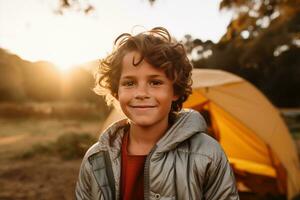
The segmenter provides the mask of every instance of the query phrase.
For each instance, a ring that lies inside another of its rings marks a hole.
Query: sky
[[[168,29],[172,35],[179,40],[186,34],[190,34],[194,37],[203,40],[210,40],[217,42],[226,31],[226,28],[232,16],[229,11],[218,11],[220,0],[156,0],[156,4],[152,5],[146,0],[89,0],[97,8],[91,15],[85,15],[80,12],[72,11],[68,11],[61,15],[54,14],[58,4],[58,0],[28,0],[24,1],[16,0],[0,0],[0,47],[8,50],[29,61],[47,60],[63,68],[98,59],[105,56],[111,51],[114,39],[122,33],[126,32],[135,34],[152,28],[156,26],[162,26]]]

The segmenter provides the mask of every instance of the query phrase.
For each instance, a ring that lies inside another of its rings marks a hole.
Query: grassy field
[[[21,200],[25,199],[36,200],[51,200],[55,199],[68,200],[74,199],[74,190],[79,168],[83,154],[91,144],[97,140],[101,126],[102,117],[95,115],[90,116],[84,115],[80,115],[78,106],[76,111],[79,116],[73,117],[68,116],[66,117],[62,114],[54,116],[50,115],[41,117],[40,111],[33,113],[27,112],[23,112],[22,116],[18,116],[0,117],[0,200]],[[2,108],[2,114],[4,109]]]

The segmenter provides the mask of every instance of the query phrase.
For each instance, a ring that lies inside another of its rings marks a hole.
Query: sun
[[[59,64],[55,64],[55,65],[60,72],[64,73],[68,73],[75,67],[71,65]]]
[[[58,60],[52,61],[57,69],[62,73],[64,73],[62,74],[68,73],[78,65],[79,64],[75,62],[67,59],[60,59]]]

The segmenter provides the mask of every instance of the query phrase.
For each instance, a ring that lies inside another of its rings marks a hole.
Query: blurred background
[[[119,34],[126,32],[134,34],[158,26],[166,27],[176,40],[180,41],[185,45],[189,57],[195,68],[221,69],[233,73],[246,79],[258,88],[280,112],[296,145],[299,157],[300,147],[300,0],[294,0],[126,0],[29,0],[25,1],[11,0],[0,0],[0,199],[73,199],[75,183],[81,160],[87,148],[97,140],[104,122],[111,110],[105,103],[104,99],[93,93],[94,81],[93,74],[97,68],[99,60],[112,50],[113,41]],[[286,194],[247,191],[240,199],[286,199]]]

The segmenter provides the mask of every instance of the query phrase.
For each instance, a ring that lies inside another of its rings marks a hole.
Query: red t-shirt
[[[121,168],[121,200],[140,200],[144,199],[144,166],[146,158],[146,156],[142,155],[128,155],[127,148],[129,134],[128,133],[124,135],[122,142],[122,147]]]

